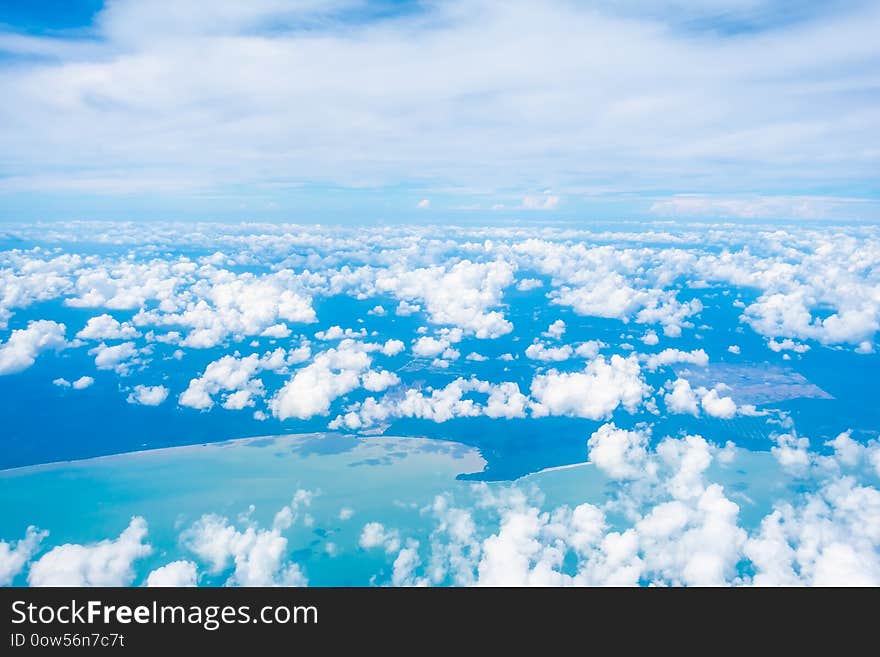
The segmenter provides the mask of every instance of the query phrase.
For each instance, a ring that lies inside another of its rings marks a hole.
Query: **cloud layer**
[[[877,145],[876,84],[878,9],[876,3],[834,3],[825,11],[785,12],[774,2],[699,3],[685,8],[678,3],[542,2],[438,2],[377,16],[362,2],[320,3],[210,3],[119,0],[98,13],[87,38],[0,33],[0,46],[9,57],[0,74],[7,101],[0,110],[3,192],[73,192],[155,194],[172,198],[207,192],[265,201],[304,184],[347,187],[412,185],[441,195],[463,195],[484,205],[549,211],[566,207],[566,199],[621,199],[634,191],[648,196],[642,213],[753,217],[859,216],[876,210],[845,201],[854,189],[866,197],[876,196]],[[422,195],[406,200],[405,207],[430,210]],[[658,189],[705,195],[669,197]]]

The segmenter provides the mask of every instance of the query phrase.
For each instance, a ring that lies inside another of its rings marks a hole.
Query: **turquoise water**
[[[195,446],[164,449],[0,471],[0,537],[21,537],[31,523],[50,532],[46,545],[87,544],[118,536],[134,515],[145,517],[149,527],[148,542],[154,547],[151,555],[135,562],[136,585],[154,568],[179,559],[195,559],[181,541],[181,534],[204,514],[219,514],[243,526],[270,527],[275,513],[301,488],[315,493],[307,512],[313,523],[297,522],[286,531],[289,557],[305,571],[310,585],[363,585],[388,580],[395,555],[359,547],[359,536],[366,523],[377,522],[400,531],[401,539],[415,539],[428,546],[437,523],[428,510],[437,495],[446,495],[465,508],[478,509],[486,487],[461,480],[459,475],[479,472],[486,464],[476,449],[456,443],[418,438],[378,437],[356,438],[333,433],[253,438]],[[774,503],[795,496],[799,483],[784,473],[769,453],[738,449],[731,464],[713,463],[706,477],[723,485],[740,509],[741,526],[753,529]],[[534,473],[514,483],[487,484],[498,493],[513,486],[531,495],[546,510],[588,502],[599,506],[614,496],[617,485],[589,463]],[[200,584],[223,584],[229,576],[230,568],[218,573],[203,572]],[[479,529],[487,535],[497,530],[491,519],[478,513],[475,517],[486,524]],[[340,516],[342,509],[350,510],[350,517]],[[25,583],[21,573],[15,583]],[[620,517],[621,529],[628,524]]]

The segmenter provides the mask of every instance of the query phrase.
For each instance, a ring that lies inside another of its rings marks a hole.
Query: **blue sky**
[[[0,220],[67,219],[256,219],[312,222],[576,220],[635,218],[692,218],[880,220],[878,192],[880,69],[880,5],[876,2],[775,2],[760,0],[613,2],[319,2],[211,2],[151,0],[7,3],[0,5],[0,87],[6,100],[0,113]]]

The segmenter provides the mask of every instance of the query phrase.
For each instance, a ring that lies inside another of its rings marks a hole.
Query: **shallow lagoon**
[[[163,449],[0,471],[0,538],[17,539],[31,523],[50,531],[45,548],[69,542],[86,543],[117,536],[135,514],[147,518],[152,555],[136,563],[136,585],[154,568],[175,560],[194,558],[181,544],[180,533],[204,514],[211,513],[270,527],[275,513],[290,501],[297,488],[315,492],[306,521],[295,523],[287,532],[289,557],[304,569],[311,585],[365,585],[388,580],[392,559],[381,550],[364,550],[357,543],[364,524],[375,521],[400,531],[401,537],[428,542],[435,524],[426,510],[437,495],[448,494],[468,507],[474,505],[479,488],[518,486],[536,495],[545,509],[588,502],[599,504],[613,494],[614,484],[589,463],[537,472],[512,483],[471,484],[461,476],[482,471],[486,462],[476,449],[457,443],[419,438],[379,437],[358,438],[336,434],[310,434],[245,439],[204,445]],[[742,526],[753,528],[774,502],[793,495],[798,482],[785,475],[769,453],[737,449],[728,465],[714,463],[707,477],[722,484],[739,506]],[[202,584],[223,584],[229,573],[202,576]],[[339,515],[343,508],[353,511],[349,519]],[[15,583],[25,583],[21,574]]]

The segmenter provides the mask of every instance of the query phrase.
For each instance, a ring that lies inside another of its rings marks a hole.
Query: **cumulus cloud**
[[[71,385],[73,389],[79,390],[87,388],[94,384],[94,377],[84,375],[73,381]]]
[[[98,341],[119,339],[124,340],[140,337],[138,330],[128,322],[121,323],[109,314],[103,314],[98,316],[90,318],[85,327],[76,334],[77,338],[85,340],[94,340]]]
[[[560,339],[566,330],[566,325],[564,321],[560,319],[556,319],[541,336],[554,339]]]
[[[9,586],[17,575],[21,572],[32,557],[39,549],[42,541],[48,536],[48,532],[39,530],[36,526],[29,526],[26,531],[25,536],[17,541],[11,542],[0,540],[0,586]]]
[[[163,300],[156,309],[140,309],[131,322],[137,326],[164,326],[183,327],[189,331],[180,341],[181,346],[196,348],[209,348],[217,346],[230,337],[238,342],[248,336],[258,336],[267,331],[280,335],[285,333],[286,322],[297,323],[313,323],[317,320],[310,296],[302,290],[302,284],[293,272],[286,270],[260,275],[247,272],[235,274],[227,270],[210,267],[199,269],[198,274],[185,263],[179,263],[174,271],[159,271],[164,278],[156,295]],[[177,285],[189,285],[183,293],[174,294]],[[126,285],[135,285],[134,280]]]
[[[415,341],[412,348],[413,354],[418,357],[431,358],[438,356],[446,350],[450,344],[448,340],[438,339],[427,336],[423,336]]]
[[[334,341],[341,340],[346,338],[353,339],[361,338],[366,336],[366,329],[354,330],[349,328],[343,329],[339,325],[335,325],[324,331],[319,331],[315,333],[315,338],[322,341]]]
[[[13,330],[6,342],[0,344],[0,375],[16,373],[26,369],[33,365],[37,356],[43,351],[51,349],[63,349],[66,345],[65,335],[66,329],[64,324],[49,320],[38,320],[29,322],[26,328]]]
[[[157,406],[164,402],[169,393],[169,389],[160,385],[154,386],[136,385],[126,399],[129,404],[138,404],[148,406]]]
[[[587,443],[590,459],[595,465],[612,479],[633,479],[644,475],[646,471],[648,435],[640,431],[630,431],[619,429],[612,423],[603,425],[591,435]]]
[[[601,349],[607,346],[604,342],[596,340],[591,340],[580,344],[576,347],[574,353],[579,357],[590,360],[596,357]]]
[[[385,356],[394,356],[404,351],[405,349],[405,344],[401,340],[393,339],[389,339],[383,344],[381,351]]]
[[[144,541],[147,534],[147,524],[143,517],[133,517],[128,526],[116,539],[107,539],[89,545],[65,544],[52,549],[31,565],[28,575],[28,583],[32,586],[129,586],[135,579],[134,562],[152,553],[152,547]]]
[[[89,351],[90,354],[95,356],[95,364],[98,369],[103,370],[112,370],[123,376],[128,375],[132,368],[143,362],[137,357],[141,354],[141,350],[136,347],[134,342],[129,341],[115,345],[109,346],[103,342]]]
[[[536,289],[543,287],[543,283],[540,279],[530,278],[523,278],[517,282],[516,289],[520,291],[528,291]]]
[[[430,511],[435,523],[428,556],[407,554],[407,583],[420,582],[513,586],[608,585],[672,585],[711,586],[752,583],[737,571],[753,539],[740,525],[739,506],[726,496],[723,487],[706,479],[717,449],[701,437],[664,438],[652,450],[646,429],[626,430],[608,423],[592,434],[588,446],[591,461],[615,482],[614,495],[600,506],[584,503],[573,509],[567,506],[543,507],[540,499],[519,486],[478,489],[478,507],[491,515],[491,523],[476,525],[472,510],[455,507],[450,496],[437,497]],[[381,547],[386,536],[393,535],[397,541],[389,552],[393,557],[404,543],[396,531],[380,525],[371,528],[370,543]],[[611,518],[623,510],[626,521],[621,524]],[[871,547],[871,540],[865,540],[863,548]]]
[[[382,548],[388,553],[396,552],[400,546],[400,542],[399,533],[395,530],[387,530],[383,524],[378,522],[368,522],[362,529],[358,543],[362,548],[367,549]]]
[[[306,343],[299,347],[286,350],[280,347],[262,354],[253,353],[244,357],[237,354],[224,356],[208,364],[201,376],[191,379],[186,389],[178,397],[179,405],[206,411],[214,406],[216,396],[225,392],[223,407],[232,410],[239,410],[253,405],[254,397],[262,397],[265,393],[263,382],[255,376],[265,370],[284,372],[289,367],[309,358],[311,354],[310,346]]]
[[[645,382],[637,358],[633,355],[627,358],[614,354],[608,360],[601,355],[590,361],[583,372],[564,373],[551,370],[545,374],[539,374],[534,377],[531,386],[531,395],[534,400],[531,413],[536,417],[551,415],[564,415],[599,420],[607,417],[621,405],[629,412],[635,412],[650,389]]]
[[[375,520],[363,524],[353,541],[387,564],[373,581],[398,586],[437,584],[511,586],[674,585],[696,586],[757,585],[873,586],[880,584],[880,491],[860,479],[880,451],[876,439],[859,444],[847,430],[829,442],[833,455],[811,453],[808,441],[791,434],[775,437],[780,461],[802,466],[801,483],[753,521],[741,517],[740,503],[754,503],[712,480],[720,471],[712,466],[716,459],[722,469],[739,467],[740,451],[729,445],[721,449],[696,434],[653,441],[647,425],[626,428],[608,422],[592,433],[586,444],[590,462],[610,480],[596,503],[550,505],[538,489],[521,483],[483,485],[439,495],[419,512],[430,522],[430,534],[414,538],[405,530]],[[245,513],[239,519],[240,528],[222,516],[205,515],[181,534],[181,545],[195,555],[197,561],[175,561],[150,572],[145,585],[191,585],[206,577],[220,577],[228,585],[306,584],[302,570],[289,560],[290,549],[283,532],[297,522],[307,523],[313,492],[298,489],[290,502],[276,513],[271,528],[262,528]],[[86,546],[60,546],[32,565],[29,580],[63,583],[132,583],[131,563],[150,551],[142,541],[147,528],[141,519],[132,519],[132,525],[117,539]],[[20,572],[42,537],[33,527],[17,546],[0,542],[0,564],[13,562],[9,572]],[[350,519],[353,511],[343,507],[338,518]],[[332,556],[339,548],[335,541],[324,548]],[[458,495],[467,495],[467,505],[455,504]]]
[[[782,503],[761,522],[760,531],[746,542],[744,553],[755,566],[753,584],[760,586],[790,586],[803,584],[821,586],[877,586],[880,582],[880,560],[877,549],[880,542],[880,493],[874,488],[859,485],[850,477],[826,484],[819,491],[806,493],[799,503]]]
[[[778,434],[771,436],[776,443],[770,451],[783,468],[797,475],[805,475],[812,461],[809,449],[810,442],[808,438],[791,434]]]
[[[513,327],[500,311],[492,310],[500,304],[504,289],[513,283],[514,268],[503,260],[481,263],[463,260],[449,267],[439,266],[409,270],[395,268],[377,278],[375,285],[378,292],[395,294],[403,302],[419,301],[424,303],[430,321],[435,324],[457,327],[482,339],[495,338],[511,332]]]
[[[568,360],[573,355],[574,351],[569,345],[565,345],[553,347],[549,347],[545,344],[541,342],[535,342],[528,347],[525,352],[526,357],[530,359],[546,362],[556,362]]]
[[[699,349],[688,352],[677,349],[667,348],[657,354],[652,354],[645,357],[646,368],[652,371],[673,364],[690,364],[702,367],[708,365],[709,360],[708,355],[703,349]]]
[[[654,346],[659,343],[659,339],[655,331],[649,329],[640,339],[643,343],[649,346]]]
[[[259,334],[264,337],[277,338],[286,338],[290,336],[292,332],[286,323],[280,323],[269,326]]]
[[[804,353],[810,350],[810,345],[802,344],[790,339],[779,340],[769,339],[767,345],[772,351],[777,353],[790,350],[796,353]]]
[[[362,384],[365,389],[371,392],[379,392],[400,383],[400,378],[395,374],[386,370],[379,371],[370,371],[362,377]]]
[[[679,377],[673,381],[666,382],[666,387],[669,391],[664,397],[664,401],[669,412],[677,414],[688,414],[699,416],[701,407],[707,416],[725,419],[729,419],[735,416],[738,410],[738,406],[730,396],[722,396],[724,387],[717,387],[710,390],[702,386],[694,389],[687,380]]]
[[[373,360],[362,344],[348,340],[342,342],[338,347],[329,349],[316,355],[310,364],[298,370],[270,401],[270,408],[275,416],[282,420],[290,418],[307,419],[317,415],[327,415],[332,401],[362,385],[362,375],[366,375]]]
[[[427,388],[423,391],[416,388],[407,388],[402,394],[386,395],[380,399],[368,396],[364,401],[352,405],[348,412],[335,418],[329,425],[330,429],[346,428],[350,430],[362,430],[383,422],[391,418],[410,417],[441,423],[455,418],[485,416],[492,418],[514,418],[525,417],[529,399],[521,393],[517,384],[510,382],[495,384],[472,377],[471,379],[457,378],[442,388]],[[483,400],[473,399],[473,394],[478,394]]]
[[[689,383],[686,379],[678,378],[672,383],[667,382],[667,386],[670,391],[664,397],[664,401],[668,410],[673,413],[687,413],[695,416],[699,416],[699,401],[697,396]]]
[[[734,401],[728,396],[723,397],[719,395],[718,389],[713,389],[705,392],[701,398],[701,406],[707,415],[724,419],[731,419],[736,413],[737,407]]]
[[[192,587],[197,586],[198,573],[197,572],[197,566],[194,562],[185,560],[178,560],[160,567],[150,572],[145,581],[144,585],[148,587]]]
[[[299,565],[287,559],[288,539],[281,534],[294,521],[296,512],[285,506],[276,515],[275,526],[268,530],[251,523],[239,530],[225,518],[215,514],[204,515],[180,536],[184,546],[196,555],[200,561],[206,564],[212,574],[217,575],[231,569],[231,573],[226,581],[226,586],[305,586],[308,580]],[[301,496],[292,503],[298,510]]]

